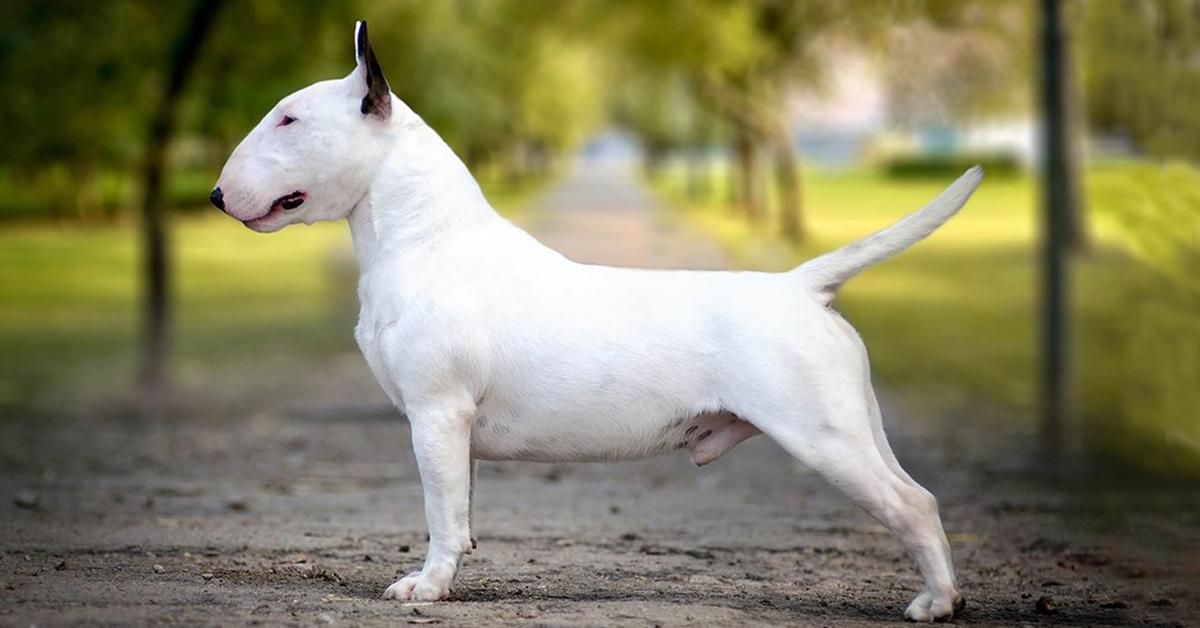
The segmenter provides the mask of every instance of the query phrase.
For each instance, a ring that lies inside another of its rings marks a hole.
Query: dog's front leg
[[[470,429],[474,415],[474,405],[458,403],[441,403],[410,410],[409,417],[412,428],[412,440],[424,492],[425,510],[430,539],[428,552],[423,568],[395,582],[385,591],[384,598],[400,600],[436,601],[446,597],[454,580],[462,555],[473,551],[469,519],[471,466],[470,453]]]

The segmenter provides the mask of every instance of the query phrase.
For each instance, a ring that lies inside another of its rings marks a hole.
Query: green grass
[[[220,382],[233,384],[232,396],[252,393],[236,384],[261,380],[252,373],[238,373],[254,356],[263,355],[262,369],[286,365],[310,356],[351,347],[353,292],[353,268],[348,258],[340,259],[348,238],[344,224],[289,229],[274,237],[259,236],[215,214],[178,219],[172,243],[177,254],[175,370],[182,388],[208,388]],[[0,366],[0,404],[14,412],[60,413],[130,394],[137,338],[137,263],[135,231],[124,226],[85,229],[28,225],[0,230],[0,295],[0,351],[7,357]]]
[[[1089,226],[1094,245],[1076,264],[1073,318],[1076,322],[1076,356],[1082,441],[1091,449],[1144,468],[1170,472],[1200,472],[1200,176],[1189,167],[1123,164],[1093,168],[1088,174]],[[866,338],[877,375],[918,414],[948,414],[963,420],[1026,420],[1031,428],[1037,395],[1037,307],[1036,186],[1029,176],[988,179],[961,213],[929,239],[909,251],[858,276],[845,287],[836,303]],[[682,172],[672,171],[654,184],[660,193],[728,245],[748,268],[781,269],[877,230],[932,199],[950,181],[898,180],[870,172],[809,172],[805,182],[804,199],[810,233],[803,247],[787,247],[772,235],[771,225],[750,226],[724,203],[688,201]],[[719,181],[712,198],[729,198]]]

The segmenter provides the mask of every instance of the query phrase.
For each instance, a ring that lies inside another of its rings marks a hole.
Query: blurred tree
[[[445,138],[472,167],[502,166],[510,177],[519,178],[529,171],[544,167],[548,159],[577,147],[601,121],[606,107],[602,61],[580,40],[573,38],[563,24],[573,24],[571,3],[532,3],[515,0],[482,0],[468,3],[399,1],[371,3],[365,13],[378,26],[375,37],[380,58],[393,90]]]
[[[678,72],[660,74],[631,71],[621,84],[621,88],[612,97],[612,121],[635,134],[642,145],[647,175],[657,176],[668,157],[674,154],[683,155],[686,172],[686,189],[690,198],[698,200],[709,192],[709,178],[708,156],[723,134],[721,120],[695,98],[686,77]]]
[[[200,156],[208,165],[224,161],[236,143],[279,100],[307,83],[348,74],[354,66],[351,29],[356,16],[352,7],[318,0],[227,0],[222,12],[229,16],[217,24],[195,71],[195,85],[184,102],[184,129],[206,140],[211,150]]]
[[[888,94],[888,110],[892,123],[911,128],[967,122],[980,117],[1029,112],[1033,101],[1030,86],[1035,55],[1032,42],[1035,17],[1030,3],[1025,1],[928,1],[911,5],[912,18],[892,27],[879,50]]]
[[[1087,118],[1092,128],[1105,133],[1126,136],[1143,152],[1161,158],[1177,157],[1194,161],[1200,160],[1200,111],[1195,104],[1200,96],[1200,3],[1194,0],[1140,0],[1132,1],[1088,2],[1083,6],[1080,35],[1084,90],[1087,100]]]
[[[222,4],[221,0],[195,0],[176,38],[171,44],[161,93],[150,120],[143,174],[142,229],[143,283],[142,356],[140,376],[143,388],[143,400],[151,409],[160,401],[167,381],[170,311],[170,263],[166,225],[163,183],[168,148],[176,129],[178,106],[184,89],[193,72],[202,47],[212,28],[213,22]]]
[[[749,134],[762,139],[771,150],[779,209],[779,228],[784,237],[794,242],[802,240],[805,234],[802,206],[800,164],[796,140],[787,111],[787,97],[798,85],[819,86],[825,77],[822,50],[822,42],[845,39],[864,45],[877,41],[885,25],[908,16],[908,10],[901,4],[887,0],[865,0],[851,3],[830,1],[746,0],[756,41],[756,53],[746,65],[725,67],[725,71],[709,72],[699,76],[700,93]],[[752,153],[743,149],[738,152],[749,157]]]
[[[656,175],[670,153],[684,148],[689,142],[692,131],[688,111],[695,106],[690,96],[686,82],[680,74],[658,76],[642,73],[634,73],[622,85],[621,89],[613,97],[613,120],[636,135],[641,142],[647,171],[651,176]]]
[[[729,188],[738,192],[738,205],[752,220],[761,215],[761,195],[756,193],[759,168],[756,156],[757,132],[718,108],[701,93],[702,77],[735,73],[752,64],[761,52],[751,4],[743,2],[673,0],[651,4],[638,2],[585,2],[583,12],[592,35],[603,39],[602,46],[620,55],[622,75],[628,77],[616,89],[619,95],[615,98],[618,122],[638,135],[652,161],[670,149],[699,150],[722,135],[724,129],[736,129],[738,166],[730,172],[738,181]]]
[[[168,4],[149,2],[82,3],[65,1],[14,0],[0,4],[0,92],[0,133],[5,139],[5,150],[0,152],[0,168],[13,170],[22,184],[54,196],[44,203],[57,214],[70,205],[81,211],[96,205],[96,181],[103,169],[127,167],[134,163],[155,87],[153,76],[145,71],[146,61],[163,58],[166,40],[152,35],[159,23],[170,21],[182,13]]]
[[[736,2],[678,0],[654,3],[600,3],[596,11],[618,26],[613,31],[623,38],[619,47],[636,60],[637,65],[652,73],[682,73],[692,84],[694,97],[710,109],[719,113],[736,132],[734,157],[739,161],[741,200],[751,218],[760,215],[760,199],[754,190],[758,166],[756,145],[766,145],[772,157],[780,231],[788,240],[799,241],[804,236],[799,156],[786,105],[789,93],[799,85],[819,85],[823,77],[820,42],[831,38],[874,39],[886,23],[908,14],[903,4],[885,0],[848,3],[829,0],[798,2],[787,0],[744,0]]]
[[[908,7],[915,19],[891,28],[886,62],[890,112],[893,122],[912,128],[958,124],[1010,112],[1026,113],[1033,102],[1034,69],[1042,67],[1046,59],[1044,50],[1035,45],[1035,29],[1042,21],[1041,9],[1026,0],[918,0]],[[1074,250],[1086,248],[1087,237],[1080,171],[1083,155],[1083,128],[1081,95],[1078,89],[1069,24],[1075,21],[1074,10],[1080,3],[1068,1],[1062,7],[1068,13],[1060,29],[1062,73],[1056,74],[1063,100],[1064,147],[1069,153],[1064,163],[1064,195],[1065,245]]]

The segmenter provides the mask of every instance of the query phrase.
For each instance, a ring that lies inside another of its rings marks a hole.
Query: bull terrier
[[[356,68],[345,78],[315,83],[282,99],[233,151],[210,198],[216,206],[257,232],[275,232],[291,224],[347,219],[360,269],[358,293],[361,309],[354,337],[379,384],[409,422],[424,495],[430,546],[423,567],[387,587],[384,598],[433,602],[447,597],[463,556],[475,547],[470,524],[475,460],[617,461],[685,450],[697,465],[709,463],[760,432],[836,486],[896,535],[915,560],[925,584],[904,614],[915,621],[947,620],[963,607],[935,498],[900,467],[884,435],[864,345],[853,327],[831,306],[837,290],[848,278],[927,237],[957,212],[983,179],[980,167],[969,170],[931,203],[881,231],[782,273],[645,270],[576,263],[546,246],[495,213],[466,167],[434,130],[390,91],[362,21],[355,28]]]

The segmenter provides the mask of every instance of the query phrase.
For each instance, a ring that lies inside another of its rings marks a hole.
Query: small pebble
[[[154,564],[153,567],[153,571],[157,574],[161,574],[165,573],[165,569],[163,565],[159,564]]]
[[[1057,612],[1057,609],[1054,605],[1050,596],[1043,595],[1039,597],[1035,603],[1035,612],[1043,614],[1052,614]]]
[[[201,573],[201,577],[206,581],[212,580],[215,576],[214,574],[209,572]]]
[[[35,493],[28,490],[19,490],[14,497],[14,503],[17,507],[30,510],[37,509],[40,504],[40,497]]]

